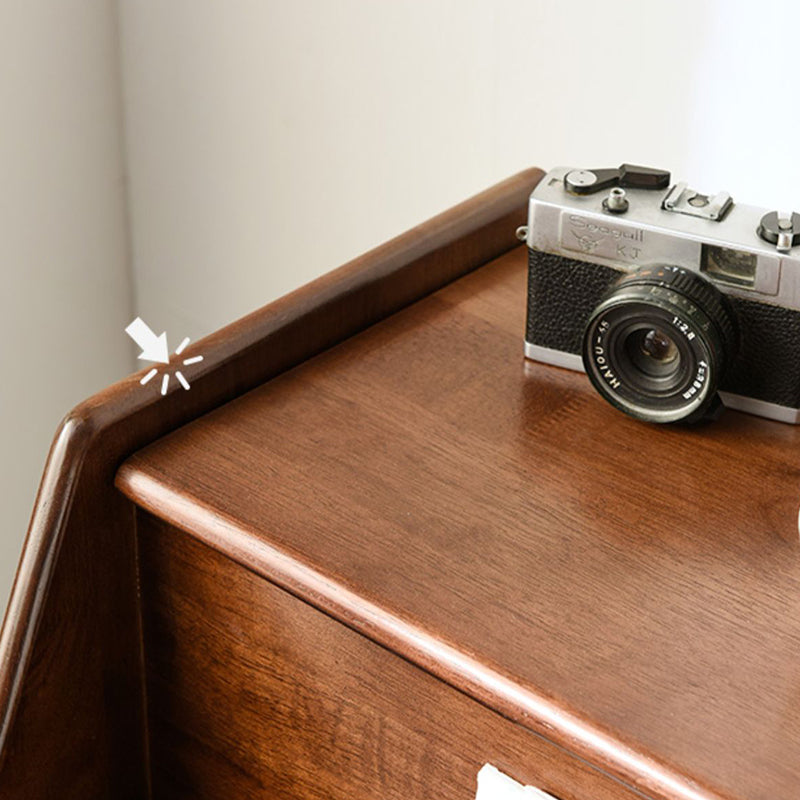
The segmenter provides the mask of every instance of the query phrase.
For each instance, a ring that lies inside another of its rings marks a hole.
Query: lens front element
[[[669,336],[658,329],[650,329],[644,336],[640,343],[639,348],[642,353],[660,365],[666,365],[670,364],[677,359],[678,355],[677,347],[673,341]]]
[[[735,332],[725,299],[711,284],[697,274],[677,267],[645,267],[619,281],[604,298],[590,317],[584,336],[583,361],[588,375],[599,392],[616,407],[637,418],[655,422],[691,421],[700,418],[714,400],[719,379],[735,348]]]
[[[627,336],[625,343],[628,357],[633,365],[645,376],[656,378],[664,378],[676,373],[681,363],[680,354],[677,346],[671,337],[659,328],[639,328]]]

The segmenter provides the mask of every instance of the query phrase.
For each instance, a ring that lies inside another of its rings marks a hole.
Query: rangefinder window
[[[701,261],[701,272],[707,273],[713,279],[737,286],[754,287],[756,274],[757,255],[728,248],[704,244],[702,248]]]

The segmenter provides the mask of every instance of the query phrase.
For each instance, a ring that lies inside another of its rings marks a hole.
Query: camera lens
[[[701,418],[714,400],[719,380],[734,353],[736,338],[732,319],[726,300],[715,287],[697,274],[677,267],[658,266],[644,268],[623,278],[613,286],[590,316],[584,336],[583,360],[587,373],[600,394],[616,407],[637,418],[655,422],[692,421]]]
[[[628,356],[634,366],[640,370],[643,374],[652,377],[665,377],[675,373],[680,365],[680,354],[677,346],[671,337],[663,331],[657,328],[637,330],[628,337],[625,344]]]
[[[672,339],[662,331],[658,329],[652,329],[647,331],[639,345],[641,352],[661,365],[669,364],[678,358],[678,352],[677,347]]]

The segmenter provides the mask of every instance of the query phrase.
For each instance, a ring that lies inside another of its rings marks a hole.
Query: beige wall
[[[60,418],[73,404],[131,370],[131,353],[119,327],[131,309],[126,246],[114,5],[109,1],[6,0],[0,4],[0,320],[0,485],[4,496],[0,512],[0,608],[5,604],[49,444]]]
[[[684,168],[694,136],[687,106],[707,26],[704,4],[691,0],[669,3],[507,0],[340,0],[247,1],[139,0],[121,3],[124,89],[131,196],[134,277],[139,311],[158,328],[195,336],[211,331],[523,167],[576,161],[590,165],[616,164],[627,160]]]

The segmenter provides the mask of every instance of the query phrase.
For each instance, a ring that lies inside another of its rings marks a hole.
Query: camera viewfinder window
[[[712,278],[719,281],[738,286],[753,287],[755,283],[757,255],[732,249],[704,244],[702,248],[701,263],[701,272],[706,273]]]

